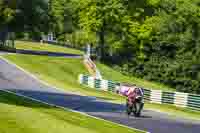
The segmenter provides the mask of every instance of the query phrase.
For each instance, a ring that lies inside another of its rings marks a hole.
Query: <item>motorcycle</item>
[[[141,95],[136,94],[136,96],[131,97],[127,98],[126,107],[126,111],[128,115],[128,116],[132,114],[130,113],[133,113],[135,117],[140,117],[141,115],[142,109],[143,111],[144,104],[143,100],[143,96]]]

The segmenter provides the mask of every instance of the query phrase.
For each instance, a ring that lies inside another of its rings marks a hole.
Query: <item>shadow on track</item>
[[[10,89],[8,90],[25,96],[26,96],[49,103],[64,107],[78,111],[89,112],[124,112],[125,108],[125,106],[120,104],[109,103],[107,102],[101,101],[97,99],[94,97],[83,96],[72,94],[67,94],[51,92],[39,91],[22,90],[18,90]]]
[[[68,108],[74,110],[89,113],[91,112],[96,113],[101,112],[110,113],[116,113],[126,115],[125,109],[126,111],[125,105],[113,103],[105,102],[95,97],[83,96],[78,95],[74,94],[66,94],[53,92],[37,91],[9,89],[4,89],[21,95],[22,95],[39,100],[47,103],[52,104],[59,106]],[[10,94],[6,92],[4,94],[0,89],[0,93],[1,99],[0,97],[0,102],[4,102],[8,104],[14,104],[19,106],[38,107],[43,107],[42,104],[37,105],[36,102],[35,102],[31,100],[23,100],[27,98],[25,98],[19,97],[12,94],[8,95]],[[145,119],[148,118],[152,118],[151,116],[143,115],[139,118]],[[4,96],[4,99],[3,101],[2,99],[2,96]],[[20,99],[21,103],[16,101],[19,101]],[[133,118],[135,116],[129,116]],[[27,102],[23,102],[21,101],[27,101]],[[5,100],[7,98],[9,99],[7,100]],[[29,104],[27,104],[28,101]],[[34,103],[32,104],[29,103]]]
[[[49,109],[54,108],[56,107],[50,106],[36,102],[26,98],[20,97],[10,93],[0,90],[0,103],[8,104],[9,105],[13,105],[26,107],[33,108],[47,108]]]

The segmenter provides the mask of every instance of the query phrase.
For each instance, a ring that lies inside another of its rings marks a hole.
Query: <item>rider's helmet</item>
[[[136,87],[138,88],[134,88],[136,89],[134,90],[137,96],[138,95],[143,96],[144,95],[143,90],[142,88]]]

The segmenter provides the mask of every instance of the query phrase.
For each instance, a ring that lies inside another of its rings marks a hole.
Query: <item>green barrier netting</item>
[[[150,101],[151,94],[151,90],[145,89],[144,90],[144,99],[148,101]]]
[[[101,80],[99,79],[95,79],[95,88],[101,88]]]
[[[199,109],[200,111],[200,95],[189,94],[188,97],[187,106],[192,108]]]
[[[88,76],[84,75],[83,78],[83,84],[88,85]]]
[[[172,92],[162,92],[162,103],[173,104],[174,104],[174,98],[175,94]]]
[[[195,110],[200,110],[200,95],[190,94],[188,94],[187,105],[187,107]],[[175,92],[162,92],[162,103],[170,104],[174,104],[175,100]],[[107,85],[108,91],[113,92],[117,92],[117,86],[120,86],[120,83],[114,82],[110,80],[108,80]],[[144,89],[144,99],[147,101],[151,101],[151,93],[152,93],[151,89]],[[95,79],[94,82],[95,87],[94,85],[94,87],[99,89],[100,87],[101,89],[102,80],[98,79]],[[88,81],[89,77],[88,75],[84,75],[82,79],[82,83],[86,85],[88,85]]]
[[[115,90],[116,83],[114,82],[109,80],[108,83],[108,91],[112,92],[116,91]]]

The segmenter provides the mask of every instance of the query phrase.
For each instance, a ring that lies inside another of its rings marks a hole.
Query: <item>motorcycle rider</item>
[[[133,105],[139,97],[141,101],[140,102],[140,103],[141,104],[139,109],[138,112],[140,112],[135,115],[139,116],[142,109],[143,109],[144,104],[143,95],[144,97],[144,92],[142,88],[139,88],[135,86],[130,88],[129,89],[127,93],[127,107],[131,107],[131,108],[135,105]]]

